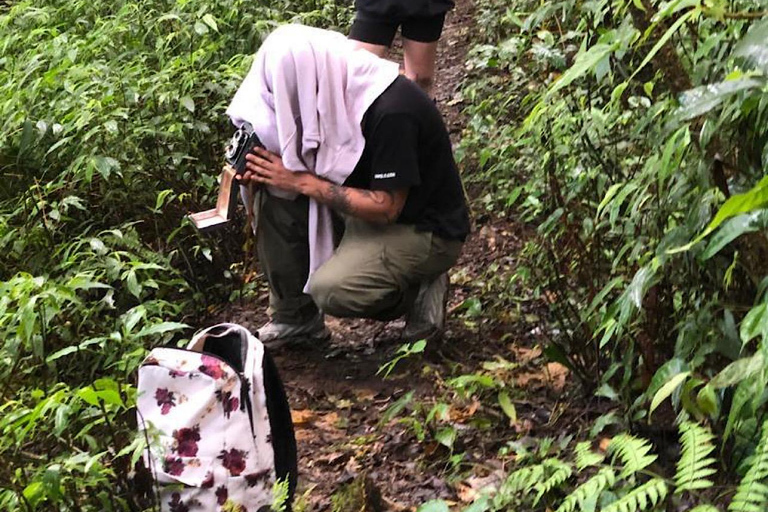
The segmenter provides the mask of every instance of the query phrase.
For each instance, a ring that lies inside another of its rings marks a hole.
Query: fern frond
[[[519,469],[510,474],[500,488],[500,493],[510,497],[516,494],[522,493],[524,495],[530,493],[545,474],[545,468],[543,464],[539,464]]]
[[[645,468],[656,460],[657,455],[648,455],[652,448],[651,444],[646,440],[627,434],[620,434],[613,438],[609,446],[609,451],[619,458],[625,467],[618,478],[625,478]]]
[[[551,458],[544,461],[542,465],[547,469],[553,470],[552,472],[546,480],[535,484],[535,488],[538,492],[533,504],[536,505],[543,495],[558,487],[570,477],[573,471],[570,465],[556,458]]]
[[[692,509],[688,512],[720,512],[720,510],[716,507],[712,505],[708,504],[704,504],[698,506],[693,509]]]
[[[768,475],[768,421],[763,422],[761,438],[754,452],[745,463],[749,467],[738,487],[736,493],[728,508],[729,512],[760,512],[768,509],[768,487],[763,483]]]
[[[654,478],[633,490],[618,500],[603,508],[601,512],[635,512],[645,510],[654,506],[665,498],[668,489],[664,480],[659,478]]]
[[[574,512],[578,506],[582,510],[594,510],[599,496],[604,489],[613,485],[616,479],[614,471],[609,467],[603,467],[597,473],[575,489],[572,493],[568,495],[555,512]],[[591,507],[587,506],[588,501],[592,503]]]
[[[576,466],[579,471],[591,466],[597,466],[605,459],[604,455],[591,451],[591,442],[585,441],[577,444],[575,448],[575,453],[576,457],[575,460]]]
[[[707,456],[716,449],[712,442],[714,438],[709,429],[694,422],[683,422],[679,428],[681,435],[682,453],[677,465],[677,469],[675,478],[676,494],[688,490],[693,490],[711,487],[714,483],[706,477],[715,473],[716,469],[712,467],[716,459]]]

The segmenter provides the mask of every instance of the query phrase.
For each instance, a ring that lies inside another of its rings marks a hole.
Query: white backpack
[[[161,511],[176,512],[260,511],[269,509],[273,502],[272,492],[276,479],[288,480],[291,497],[296,484],[296,444],[285,393],[273,363],[259,340],[243,327],[235,324],[219,324],[197,333],[186,348],[154,348],[140,366],[137,403],[139,428],[147,434],[150,447],[144,459],[157,484]]]

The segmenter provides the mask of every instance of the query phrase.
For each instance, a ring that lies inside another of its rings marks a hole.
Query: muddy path
[[[467,314],[465,301],[475,297],[481,304],[490,265],[497,265],[497,275],[512,275],[516,255],[527,236],[525,228],[507,219],[477,221],[456,267],[452,269],[447,331],[441,344],[427,347],[424,354],[401,361],[387,379],[377,372],[397,354],[403,322],[327,319],[334,336],[328,346],[285,347],[273,352],[291,402],[299,450],[299,482],[297,509],[319,511],[415,510],[423,502],[440,497],[454,503],[470,502],[480,487],[500,477],[505,462],[497,453],[512,436],[554,431],[563,419],[558,399],[569,377],[562,367],[544,364],[536,337],[536,310],[543,306],[534,301],[521,304],[513,315]],[[474,371],[487,361],[501,359],[511,361],[522,392],[516,396],[517,422],[511,424],[508,418],[472,397],[450,403],[445,413],[460,434],[451,449],[437,441],[428,424],[422,438],[411,421],[398,421],[417,409],[424,411],[446,397],[446,379]],[[455,143],[464,127],[459,91],[465,72],[464,64],[472,33],[473,7],[471,0],[457,0],[455,9],[448,15],[439,49],[435,95]],[[228,308],[221,320],[236,321],[254,331],[266,321],[267,291],[263,288],[255,301]],[[391,415],[392,407],[413,391],[412,400],[398,415]],[[390,58],[400,58],[397,41]],[[474,420],[482,420],[483,429],[474,428]]]

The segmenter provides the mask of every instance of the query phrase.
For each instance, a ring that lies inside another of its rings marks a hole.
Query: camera
[[[246,155],[252,152],[255,147],[264,147],[258,137],[255,133],[250,123],[245,122],[233,135],[225,150],[225,160],[235,171],[236,175],[241,175],[245,172],[246,160]]]
[[[220,186],[216,208],[188,215],[197,229],[204,232],[220,227],[230,221],[234,216],[239,195],[238,177],[244,174],[246,167],[246,156],[256,147],[264,147],[255,133],[251,124],[246,122],[236,130],[225,149],[225,159],[226,165],[220,177]]]

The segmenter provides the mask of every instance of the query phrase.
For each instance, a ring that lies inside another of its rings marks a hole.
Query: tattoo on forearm
[[[375,191],[364,189],[359,189],[359,193],[364,196],[368,198],[375,203],[381,205],[385,204],[386,200],[385,195],[389,198],[391,204],[392,198],[391,193],[387,192]]]
[[[400,215],[403,206],[401,203],[393,212],[393,207],[397,202],[395,193],[391,191],[375,191],[364,189],[351,189],[327,181],[327,187],[320,194],[326,204],[338,212],[363,217],[375,222],[390,223],[394,222]],[[361,205],[355,207],[361,197],[379,206],[374,210],[364,209]],[[376,213],[375,210],[384,210]]]
[[[340,186],[330,183],[329,184],[328,205],[342,213],[352,213],[352,209],[350,201],[345,190]]]

